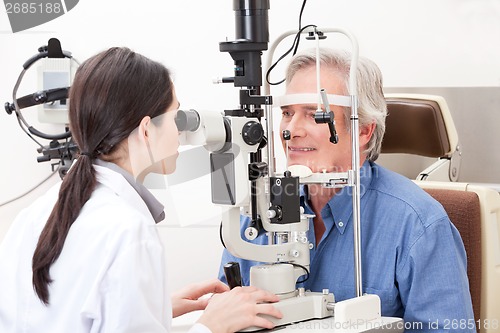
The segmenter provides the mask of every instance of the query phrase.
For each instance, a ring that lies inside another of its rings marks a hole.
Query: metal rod
[[[349,93],[351,97],[351,130],[352,152],[352,161],[353,181],[352,192],[354,249],[354,266],[356,297],[362,296],[361,242],[360,221],[360,179],[359,134],[359,122],[357,110],[358,103],[357,96],[357,82],[356,78],[359,53],[359,48],[356,37],[346,29],[332,28],[310,28],[304,30],[301,34],[308,34],[309,32],[320,31],[324,33],[340,33],[346,36],[350,40],[352,49],[352,55],[350,67],[349,88]],[[267,56],[266,67],[266,71],[271,65],[274,52],[280,42],[287,37],[295,35],[298,31],[292,30],[282,34],[270,45]],[[263,88],[266,95],[270,95],[270,85],[265,79]]]
[[[274,146],[274,130],[272,110],[272,105],[264,105],[266,124],[266,131],[268,138],[267,146],[266,147],[267,155],[268,171],[269,177],[274,177],[276,171],[275,167]]]
[[[361,238],[360,215],[360,168],[359,145],[359,121],[357,113],[357,96],[352,95],[351,125],[352,155],[352,166],[354,181],[352,195],[353,217],[354,256],[355,288],[357,298],[358,297],[362,296],[362,273],[361,250]]]

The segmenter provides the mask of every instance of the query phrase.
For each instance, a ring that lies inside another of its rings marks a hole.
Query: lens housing
[[[188,110],[178,110],[175,120],[176,126],[177,124],[178,131],[189,131],[194,132],[199,128],[200,124],[200,114],[195,110],[192,109]]]

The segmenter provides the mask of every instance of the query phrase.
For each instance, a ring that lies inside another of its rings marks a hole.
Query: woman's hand
[[[173,316],[174,318],[187,313],[198,310],[204,310],[208,304],[209,298],[199,299],[203,296],[212,293],[220,293],[229,291],[229,286],[216,279],[211,280],[189,285],[174,293],[171,295]]]
[[[220,294],[216,294],[212,296],[203,314],[197,322],[206,326],[214,333],[232,333],[251,326],[256,326],[269,329],[274,327],[273,322],[258,315],[259,314],[267,315],[282,319],[282,313],[269,303],[279,301],[278,296],[266,291],[252,287],[236,287],[230,291]]]

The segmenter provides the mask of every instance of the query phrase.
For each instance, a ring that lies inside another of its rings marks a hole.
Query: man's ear
[[[144,116],[139,125],[138,130],[139,137],[141,141],[148,141],[150,137],[150,133],[151,119],[149,116]]]
[[[360,131],[360,147],[362,147],[367,144],[370,140],[375,130],[376,126],[375,122],[368,124],[362,126],[361,125],[359,129]]]

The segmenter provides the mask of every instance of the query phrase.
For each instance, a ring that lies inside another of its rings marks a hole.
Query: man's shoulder
[[[404,176],[386,168],[373,162],[370,163],[371,176],[371,180],[368,190],[375,190],[402,198],[418,196],[425,196],[425,192],[416,184],[410,179]]]
[[[406,177],[374,163],[372,163],[372,182],[367,190],[374,193],[379,200],[384,201],[386,205],[392,205],[392,207],[403,209],[404,208],[418,216],[420,221],[425,225],[432,223],[439,220],[445,219],[447,215],[442,205],[410,179]]]

